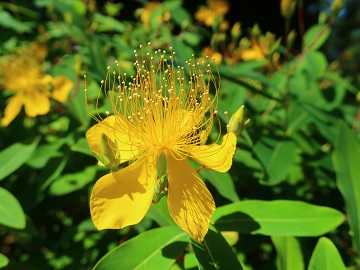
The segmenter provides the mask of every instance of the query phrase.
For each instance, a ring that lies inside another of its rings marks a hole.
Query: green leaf
[[[168,226],[174,226],[175,224],[171,216],[170,215],[167,204],[167,196],[164,196],[159,202],[155,204],[151,204],[149,211],[147,212],[147,216],[154,220],[158,224],[163,227]]]
[[[316,245],[312,255],[309,263],[308,270],[347,270],[338,251],[332,241],[325,237],[321,237]]]
[[[330,29],[327,25],[319,24],[318,25],[314,25],[307,30],[304,37],[304,48],[310,49],[311,50],[315,50],[321,47],[325,42],[328,38],[330,34]]]
[[[91,156],[93,156],[93,153],[92,153],[86,140],[87,139],[83,137],[78,140],[77,140],[75,144],[71,146],[71,150],[75,152],[77,152]]]
[[[33,154],[39,142],[40,138],[36,138],[31,144],[16,143],[8,147],[0,152],[0,181],[6,177],[15,171],[23,165]]]
[[[58,157],[62,155],[60,151],[57,150],[64,144],[64,140],[60,140],[55,143],[48,144],[44,145],[40,145],[40,146],[36,148],[31,158],[32,159],[27,160],[26,165],[36,169],[43,168],[51,158],[56,157]]]
[[[0,187],[0,224],[5,225],[5,226],[17,229],[21,229],[25,228],[26,224],[26,220],[25,215],[21,206],[17,199],[8,191],[7,190]]]
[[[184,268],[187,270],[195,270],[199,269],[198,266],[196,257],[194,253],[187,253],[185,254],[184,263]]]
[[[208,270],[213,269],[236,269],[238,270],[243,269],[241,265],[234,252],[225,239],[214,227],[210,226],[209,230],[204,239],[202,243],[198,243],[193,240],[191,241],[196,257],[198,261],[198,265],[199,269],[204,269]]]
[[[123,22],[108,16],[105,16],[99,13],[95,13],[93,17],[94,23],[97,23],[97,29],[99,32],[106,31],[112,31],[120,33],[123,33],[126,29],[126,28]]]
[[[200,171],[200,173],[201,177],[207,179],[217,190],[222,196],[228,199],[233,202],[238,201],[240,200],[237,193],[236,192],[235,188],[234,183],[229,173],[222,173],[210,170],[202,170],[204,171]]]
[[[62,176],[53,181],[49,188],[49,193],[52,195],[58,196],[70,193],[71,192],[78,190],[82,188],[87,184],[93,181],[95,181],[95,176],[97,171],[97,167],[96,165],[94,166],[90,166],[85,168],[83,171],[75,173],[62,175]]]
[[[349,222],[354,249],[358,252],[360,251],[360,219],[359,215],[360,211],[360,172],[359,168],[360,154],[360,143],[356,136],[344,122],[339,122],[335,145],[335,149],[333,155],[333,163],[335,168],[337,185],[345,201],[349,218]]]
[[[259,234],[274,236],[319,236],[331,231],[344,222],[345,216],[340,212],[332,208],[322,206],[318,206],[299,201],[281,200],[268,201],[252,200],[248,200],[230,204],[217,208],[213,214],[212,221],[216,228],[222,231],[236,231],[244,233]]]
[[[316,51],[310,51],[305,55],[303,63],[302,64],[306,70],[310,80],[315,80],[321,77],[325,72],[328,65],[325,55],[323,53]]]
[[[0,268],[2,268],[8,265],[9,261],[9,259],[4,255],[0,253]]]
[[[0,10],[0,24],[2,27],[14,30],[19,33],[30,33],[35,26],[36,25],[32,22],[22,22],[15,19],[11,14],[4,10]]]
[[[277,266],[277,270],[289,270],[287,269],[296,270],[301,270],[305,269],[303,257],[300,244],[298,240],[294,237],[279,237],[273,236],[271,238],[276,250],[277,254],[276,262]]]
[[[177,226],[173,226],[169,227],[163,227],[147,231],[127,241],[109,252],[98,262],[93,270],[133,269],[169,269],[184,250],[189,241],[189,236]]]
[[[275,185],[285,180],[291,168],[295,163],[297,154],[296,151],[296,145],[290,140],[277,140],[269,137],[265,137],[260,140],[254,147],[254,152],[263,166],[267,176],[265,183],[271,185]]]

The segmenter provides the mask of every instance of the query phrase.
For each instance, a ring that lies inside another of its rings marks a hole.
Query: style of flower
[[[23,106],[25,109],[25,114],[30,117],[47,114],[50,109],[50,98],[60,102],[65,102],[73,85],[72,81],[63,76],[51,77],[53,76],[44,73],[42,67],[47,53],[46,48],[37,43],[33,43],[27,47],[23,48],[17,52],[8,56],[3,58],[1,64],[2,72],[0,82],[1,87],[13,94],[8,100],[1,123],[4,127],[9,125],[20,112]]]
[[[96,182],[90,198],[90,209],[93,222],[98,229],[118,229],[141,222],[155,198],[166,195],[169,212],[176,224],[198,242],[202,241],[207,232],[211,217],[215,209],[214,199],[197,172],[190,164],[187,159],[195,160],[205,168],[225,172],[231,167],[237,139],[234,133],[230,132],[223,136],[221,144],[205,144],[214,122],[218,123],[216,107],[218,95],[215,79],[212,73],[209,59],[198,64],[193,57],[182,68],[176,60],[175,54],[170,47],[170,53],[158,50],[153,52],[145,53],[143,49],[140,55],[135,51],[135,60],[136,75],[131,77],[130,81],[126,82],[126,74],[121,74],[120,70],[112,72],[109,66],[107,76],[101,87],[110,102],[113,112],[106,112],[107,117],[102,118],[100,113],[91,116],[99,122],[87,131],[86,138],[91,150],[103,165],[111,169],[111,173],[105,175]],[[118,164],[129,163],[127,167],[118,170]],[[213,98],[210,93],[210,87],[215,88]]]

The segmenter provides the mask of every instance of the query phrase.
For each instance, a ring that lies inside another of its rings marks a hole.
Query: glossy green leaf
[[[9,259],[4,255],[0,253],[0,268],[2,268],[8,265],[9,261]]]
[[[308,270],[347,270],[338,251],[332,241],[325,237],[321,237],[316,245],[312,255],[309,263]]]
[[[214,227],[210,226],[209,230],[204,239],[202,243],[198,243],[193,240],[191,241],[194,252],[198,261],[198,265],[199,269],[204,269],[208,270],[215,269],[235,269],[239,270],[243,269],[241,264],[237,258],[234,252],[225,239]]]
[[[271,185],[275,185],[285,180],[291,168],[291,166],[295,164],[296,156],[296,147],[294,143],[290,140],[277,140],[269,137],[265,137],[260,140],[254,147],[254,152],[263,166],[267,177],[264,183]]]
[[[147,231],[127,241],[109,252],[98,262],[93,270],[133,269],[169,269],[184,250],[189,241],[189,236],[177,226],[163,227]]]
[[[274,236],[319,236],[331,231],[344,222],[345,216],[340,212],[332,208],[322,206],[318,206],[299,201],[279,200],[269,201],[251,200],[247,200],[230,204],[217,208],[214,213],[212,219],[212,224],[221,231],[236,231],[244,233],[259,234]]]
[[[271,238],[276,250],[277,255],[276,260],[277,270],[301,270],[305,269],[305,267],[301,247],[298,240],[294,237],[282,237],[272,236]]]
[[[15,171],[23,165],[33,154],[38,144],[40,139],[36,138],[31,144],[16,143],[8,147],[0,152],[0,181],[6,177]]]
[[[17,229],[21,229],[25,228],[26,224],[26,220],[25,215],[21,206],[17,199],[8,191],[5,189],[0,187],[0,224],[13,228]]]
[[[222,173],[210,170],[204,170],[200,172],[201,177],[208,180],[217,190],[222,196],[228,199],[233,202],[238,201],[239,201],[239,198],[236,192],[235,186],[233,181],[229,173]]]
[[[304,48],[315,50],[321,47],[325,42],[328,38],[330,34],[330,29],[327,25],[317,24],[319,25],[314,25],[307,30],[304,37]]]
[[[336,138],[335,149],[333,156],[333,163],[335,168],[337,185],[345,201],[349,218],[349,222],[354,249],[358,252],[360,251],[360,215],[359,217],[360,209],[360,172],[359,168],[360,154],[360,143],[356,136],[344,122],[340,122],[338,126],[338,133]]]

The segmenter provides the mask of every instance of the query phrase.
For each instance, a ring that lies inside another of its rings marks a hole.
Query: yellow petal
[[[196,161],[210,169],[215,170],[221,172],[225,172],[229,170],[232,164],[232,159],[234,154],[235,154],[237,139],[234,133],[230,132],[228,134],[224,135],[222,145],[213,144],[209,145],[195,146],[191,148],[191,155]]]
[[[43,115],[49,112],[50,108],[50,102],[47,96],[47,92],[42,92],[35,90],[34,90],[30,92],[27,92],[26,97],[24,102],[25,110],[26,115],[30,117],[34,117],[38,115]]]
[[[5,109],[4,113],[4,117],[1,119],[1,123],[4,127],[8,126],[19,113],[24,103],[24,98],[22,94],[20,93],[8,99],[8,104]]]
[[[176,224],[190,235],[196,241],[201,242],[204,238],[208,230],[210,219],[215,209],[215,204],[211,194],[200,177],[188,162],[186,159],[180,160],[174,157],[169,151],[165,151],[168,168],[168,207],[171,215]]]
[[[124,162],[128,161],[134,158],[138,154],[138,150],[132,143],[133,140],[130,139],[129,134],[124,132],[125,131],[124,127],[128,124],[118,116],[111,115],[97,124],[93,126],[87,131],[86,135],[86,139],[90,148],[93,153],[101,153],[101,146],[100,148],[101,140],[101,134],[103,133],[107,135],[112,142],[114,142],[117,147],[119,151],[120,157],[116,157],[120,159],[120,164]],[[118,125],[122,125],[122,129],[117,129],[116,126],[120,126]]]
[[[53,99],[60,102],[64,102],[67,100],[69,93],[73,87],[73,82],[64,76],[58,76],[54,78],[53,77],[51,84],[52,84],[54,88],[52,94]]]
[[[141,158],[127,167],[119,171],[105,175],[97,181],[93,189],[90,201],[90,209],[92,219],[96,228],[101,229],[120,229],[126,226],[132,225],[141,221],[150,207],[154,193],[154,187],[157,176],[156,159],[154,153]]]

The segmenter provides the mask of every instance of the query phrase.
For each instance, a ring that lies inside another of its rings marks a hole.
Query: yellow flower
[[[224,16],[229,10],[229,4],[227,0],[208,0],[207,3],[208,7],[202,6],[200,6],[200,7],[195,14],[195,18],[199,21],[204,23],[207,26],[211,27],[214,23],[217,16]],[[228,22],[224,21],[221,26],[222,30],[224,31],[229,27]]]
[[[49,97],[60,102],[65,102],[69,93],[73,86],[72,82],[64,76],[53,77],[49,75],[44,75],[42,69],[42,65],[47,54],[46,50],[43,46],[34,43],[23,49],[3,59],[1,66],[2,70],[1,79],[0,83],[3,88],[13,93],[13,96],[9,98],[4,112],[4,116],[1,120],[2,126],[8,126],[20,112],[24,105],[26,116],[33,117],[48,113],[50,109],[50,104]]]
[[[199,63],[195,62],[194,57],[186,62],[185,67],[178,66],[174,53],[170,47],[170,54],[160,50],[150,53],[135,54],[136,75],[127,83],[126,76],[119,71],[111,73],[109,66],[106,80],[102,82],[102,87],[111,105],[113,113],[107,112],[107,117],[103,119],[99,114],[93,117],[99,122],[88,130],[86,137],[91,150],[97,157],[101,157],[101,162],[109,164],[112,172],[100,178],[96,183],[91,194],[90,205],[92,219],[97,229],[118,229],[140,222],[147,212],[154,198],[167,195],[168,209],[175,223],[197,241],[201,242],[207,232],[211,217],[215,209],[215,204],[212,196],[195,169],[188,163],[187,158],[193,159],[207,168],[225,173],[231,166],[237,140],[235,134],[230,132],[223,136],[222,144],[203,145],[213,126],[214,116],[218,122],[216,107],[218,89],[214,83],[215,79],[211,72],[209,60]],[[117,171],[117,165],[126,162],[130,164],[126,167]],[[213,98],[210,94],[210,89],[213,85],[216,90]]]

